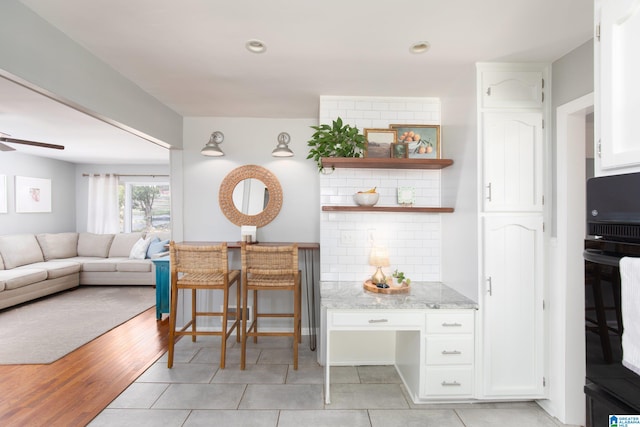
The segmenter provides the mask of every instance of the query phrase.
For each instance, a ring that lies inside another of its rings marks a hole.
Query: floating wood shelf
[[[392,212],[415,213],[453,213],[455,208],[443,207],[413,207],[391,206],[348,206],[326,205],[322,207],[322,211],[360,212]]]
[[[335,158],[322,158],[322,165],[326,168],[372,168],[395,169],[442,169],[452,165],[454,160],[448,159],[419,159],[415,158],[411,159],[381,158],[351,158],[337,157]]]

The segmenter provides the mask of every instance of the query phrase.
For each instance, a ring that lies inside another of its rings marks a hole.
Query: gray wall
[[[109,122],[135,130],[136,134],[156,142],[162,141],[174,147],[181,147],[182,117],[148,94],[91,54],[16,0],[1,0],[0,5],[0,16],[2,20],[0,27],[0,75],[24,83],[29,87],[34,86],[66,104],[75,106],[95,117],[109,118]]]
[[[433,95],[440,97],[442,102],[441,143],[444,157],[454,160],[454,165],[442,170],[442,206],[454,206],[456,211],[452,214],[442,214],[442,281],[468,297],[477,300],[478,253],[477,206],[477,154],[478,156],[476,105],[476,68],[474,64],[466,67],[460,67],[457,73],[451,75],[452,80],[446,92]]]
[[[555,237],[557,232],[557,213],[555,209],[557,202],[556,184],[557,180],[555,172],[557,166],[555,154],[556,150],[556,110],[560,106],[590,93],[594,92],[594,52],[593,40],[590,40],[567,54],[552,64],[552,139],[550,149],[552,156],[552,201],[553,211],[551,229],[551,235]]]
[[[22,154],[17,151],[0,153],[0,174],[7,176],[8,213],[0,215],[0,235],[7,234],[57,232],[67,232],[76,230],[76,192],[75,165],[67,162]],[[52,213],[15,213],[15,179],[15,175],[27,177],[51,179]]]

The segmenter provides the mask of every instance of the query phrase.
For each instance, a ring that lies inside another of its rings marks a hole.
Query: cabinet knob
[[[369,323],[384,323],[388,322],[388,319],[372,319],[367,322]]]
[[[440,384],[444,387],[451,386],[461,386],[461,383],[460,383],[456,381],[450,382],[444,381]]]
[[[450,351],[444,350],[442,352],[443,355],[458,355],[462,354],[462,352],[457,350]]]
[[[443,325],[441,326],[446,327],[460,327],[463,325],[461,324],[456,322],[452,323],[447,323],[445,322],[441,324]]]
[[[487,190],[487,199],[488,201],[492,201],[492,184],[490,183],[486,186]]]

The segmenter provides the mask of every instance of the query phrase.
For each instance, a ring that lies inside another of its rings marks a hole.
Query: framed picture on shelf
[[[391,129],[378,129],[364,128],[364,135],[366,140],[365,147],[364,157],[373,158],[389,158],[390,156],[391,144],[395,143],[397,139],[397,134],[395,130]]]
[[[415,202],[415,187],[399,187],[397,190],[397,194],[398,204],[402,206],[409,207],[413,206]]]
[[[400,142],[398,143],[393,143],[391,144],[390,153],[391,158],[407,158],[408,156],[408,144],[406,143]]]
[[[407,148],[408,158],[441,159],[440,126],[436,125],[402,124],[391,124],[390,128],[395,130],[397,134],[397,141],[407,143]]]

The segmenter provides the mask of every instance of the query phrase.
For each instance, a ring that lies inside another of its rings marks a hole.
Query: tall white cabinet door
[[[488,212],[541,212],[543,208],[543,144],[542,113],[533,112],[531,113],[483,113],[481,123],[483,128],[481,154],[482,158],[483,190],[483,211]]]
[[[600,142],[600,168],[607,169],[636,165],[640,165],[640,128],[637,123],[640,113],[640,40],[640,0],[617,0],[615,1],[600,1],[600,38],[595,44],[598,65],[596,73],[596,89],[599,102],[595,103],[600,126],[599,138]]]
[[[493,215],[483,218],[484,247],[483,252],[485,286],[480,297],[482,301],[482,334],[483,398],[531,398],[542,397],[544,393],[543,378],[543,325],[543,296],[542,258],[543,254],[542,215],[502,216]]]
[[[541,108],[543,101],[543,80],[542,73],[538,71],[492,71],[488,70],[481,73],[481,108]]]

